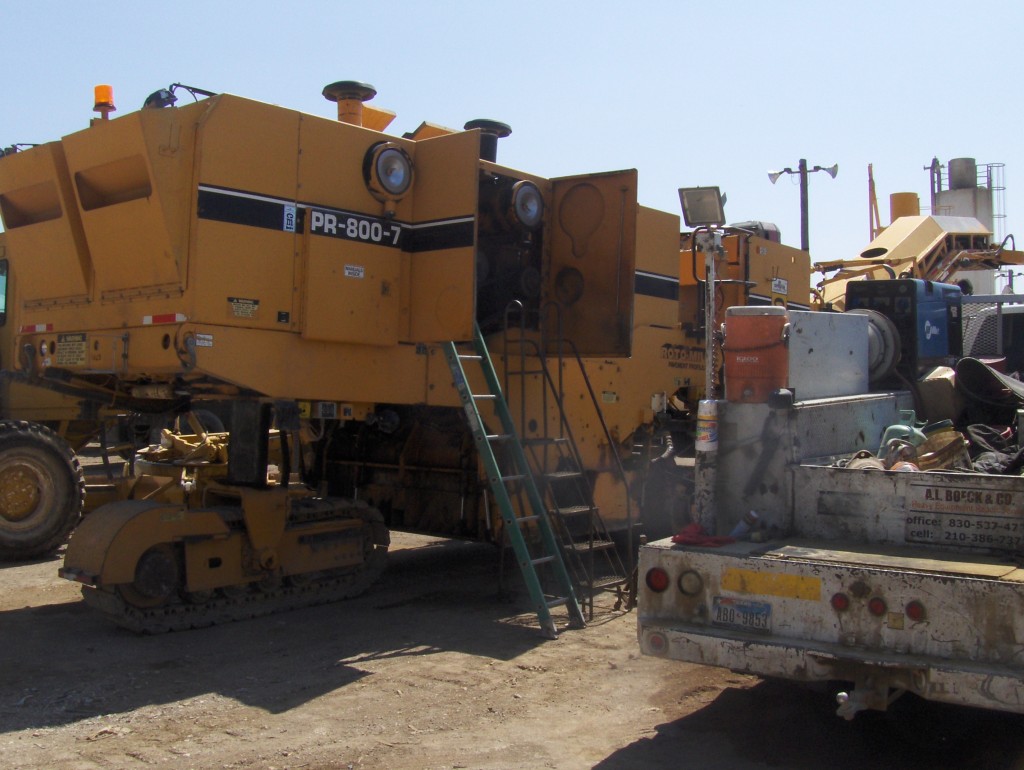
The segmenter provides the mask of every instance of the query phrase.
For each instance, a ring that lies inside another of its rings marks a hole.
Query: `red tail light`
[[[912,600],[906,605],[905,610],[907,617],[911,620],[916,622],[924,620],[926,616],[925,606],[919,600]]]
[[[647,587],[651,590],[659,593],[664,591],[668,588],[670,581],[668,573],[663,569],[659,567],[655,567],[648,571],[645,579]]]
[[[883,598],[877,597],[872,597],[868,602],[868,611],[875,616],[881,616],[887,612],[887,605]]]
[[[651,632],[648,637],[648,644],[653,653],[663,653],[667,647],[667,639],[663,634],[656,632]]]
[[[850,598],[845,594],[840,592],[835,594],[831,598],[830,603],[833,609],[838,612],[843,612],[850,608]]]

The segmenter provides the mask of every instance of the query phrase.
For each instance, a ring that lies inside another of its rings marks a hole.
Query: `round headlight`
[[[535,184],[527,181],[519,181],[512,187],[512,209],[516,218],[523,227],[532,230],[537,228],[542,222],[544,211],[544,202],[541,192]]]
[[[370,150],[365,168],[368,188],[374,196],[383,199],[396,199],[408,192],[413,180],[413,167],[412,160],[403,149],[391,143],[381,143]]]
[[[393,195],[401,195],[407,191],[412,181],[412,166],[411,161],[403,151],[394,148],[385,150],[378,156],[376,165],[377,173],[382,185],[387,192]]]

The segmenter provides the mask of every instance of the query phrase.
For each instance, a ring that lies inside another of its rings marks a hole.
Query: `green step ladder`
[[[518,308],[510,306],[505,318],[502,354],[505,363],[503,384],[509,401],[518,386],[520,439],[537,480],[585,616],[593,621],[595,597],[600,593],[615,592],[615,610],[633,607],[635,591],[632,566],[627,569],[594,498],[593,487],[584,470],[584,465],[565,408],[565,371],[576,365],[584,385],[583,404],[589,400],[609,446],[614,444],[582,361],[571,342],[558,333],[550,335],[551,328],[561,329],[557,306],[553,306],[554,324],[536,323],[540,335],[529,335],[526,314],[520,312],[518,325],[511,323]],[[539,415],[526,415],[527,403],[540,404]],[[623,490],[628,487],[624,470],[615,455]],[[623,501],[631,530],[630,500],[627,493]]]
[[[443,348],[493,495],[500,509],[508,539],[515,554],[543,633],[547,638],[556,639],[557,630],[550,610],[563,605],[569,614],[569,627],[582,629],[586,624],[545,505],[519,438],[484,339],[478,325],[474,324],[473,353],[460,353],[456,342],[444,343]],[[492,403],[501,424],[501,433],[487,434],[479,407],[480,402]],[[464,361],[478,363],[486,385],[486,392],[473,393],[463,365]],[[529,510],[518,514],[507,486],[517,482],[525,493]],[[552,597],[545,593],[537,570],[543,566],[550,568],[558,593]],[[533,525],[540,536],[540,554],[531,553],[524,529]],[[501,470],[494,448],[499,445],[505,448],[512,467],[506,473]]]

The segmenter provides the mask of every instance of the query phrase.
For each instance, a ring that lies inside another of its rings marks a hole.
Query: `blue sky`
[[[93,85],[111,83],[120,114],[139,108],[147,94],[174,81],[240,95],[328,117],[335,108],[320,96],[323,85],[346,78],[372,83],[379,93],[374,103],[399,113],[390,130],[402,134],[425,120],[457,128],[472,118],[487,117],[510,123],[514,132],[499,145],[499,162],[547,177],[625,168],[638,168],[641,204],[678,213],[678,186],[719,185],[726,194],[728,221],[761,220],[777,223],[789,245],[800,243],[799,192],[794,175],[770,184],[766,172],[808,160],[810,166],[840,164],[836,180],[820,172],[810,176],[810,246],[813,260],[854,257],[868,242],[867,164],[873,164],[883,225],[888,222],[888,195],[915,191],[928,206],[928,163],[964,157],[1005,164],[1005,233],[1024,220],[1014,206],[1024,199],[1020,41],[1024,28],[1024,4],[1015,1],[931,2],[641,2],[462,2],[217,1],[135,2],[3,2],[5,75],[0,90],[0,145],[48,141],[86,126],[91,114]]]

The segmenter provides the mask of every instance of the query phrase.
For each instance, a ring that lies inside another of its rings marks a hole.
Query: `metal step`
[[[515,553],[543,633],[549,638],[555,638],[557,631],[548,607],[566,605],[571,627],[584,627],[585,619],[574,592],[573,583],[562,557],[562,552],[522,443],[518,439],[515,426],[479,326],[475,325],[473,343],[477,355],[459,354],[455,342],[445,343],[444,350],[481,463],[505,525],[504,531]],[[549,564],[547,573],[556,582],[556,593],[565,595],[555,605],[547,602],[536,567]],[[495,415],[501,423],[501,432],[486,433],[478,405],[482,401],[492,402]],[[487,388],[486,392],[474,393],[463,366],[463,361],[477,362]],[[542,555],[534,556],[524,537],[523,524],[534,523],[537,537]],[[522,482],[516,491],[517,497],[530,513],[526,513],[513,504],[508,486],[511,482]],[[502,443],[508,451],[502,453],[506,468],[501,468],[492,445]]]
[[[574,541],[567,544],[564,547],[577,553],[584,553],[611,550],[617,547],[613,540],[603,540],[583,541]]]

